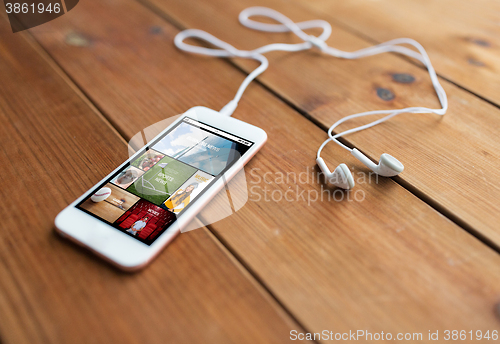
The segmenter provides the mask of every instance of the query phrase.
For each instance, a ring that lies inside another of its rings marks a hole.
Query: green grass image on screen
[[[164,157],[154,166],[127,188],[128,191],[157,205],[160,205],[188,179],[197,171],[197,169],[187,165],[169,157]]]

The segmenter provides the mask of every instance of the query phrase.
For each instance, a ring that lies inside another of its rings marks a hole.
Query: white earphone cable
[[[329,55],[345,59],[356,59],[388,52],[398,53],[418,60],[427,68],[429,75],[441,105],[441,109],[432,109],[425,107],[410,107],[402,109],[369,111],[347,116],[339,120],[330,127],[328,131],[329,138],[319,147],[317,157],[319,158],[322,150],[328,142],[332,141],[351,152],[351,149],[336,139],[339,137],[375,126],[401,113],[433,113],[444,116],[448,108],[448,102],[446,94],[438,79],[437,75],[425,50],[419,43],[412,39],[402,38],[392,40],[370,47],[351,52],[342,51],[328,46],[325,41],[330,37],[332,30],[331,24],[323,20],[313,20],[296,23],[277,11],[264,7],[251,7],[242,11],[239,15],[239,20],[241,24],[251,29],[267,32],[292,32],[305,42],[301,43],[274,43],[252,50],[240,50],[204,31],[192,29],[183,31],[177,34],[174,41],[175,45],[181,50],[195,54],[228,58],[237,57],[257,60],[261,65],[250,73],[240,86],[234,99],[221,109],[220,114],[231,116],[238,104],[245,90],[251,82],[266,70],[269,64],[267,58],[262,54],[273,51],[301,51],[316,48]],[[369,123],[334,135],[333,130],[342,123],[351,119],[360,117],[385,114],[386,116]],[[183,41],[188,38],[195,38],[206,41],[219,49],[190,45]],[[258,22],[249,18],[253,16],[267,17],[276,21],[281,24],[270,24]],[[318,36],[307,35],[303,30],[319,28],[324,31]],[[413,46],[417,51],[402,46],[402,44]]]

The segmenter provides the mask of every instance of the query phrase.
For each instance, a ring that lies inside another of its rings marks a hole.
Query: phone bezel
[[[91,250],[96,254],[124,270],[132,271],[137,270],[145,266],[170,242],[180,233],[181,229],[189,223],[195,216],[223,187],[256,153],[267,140],[267,135],[264,130],[231,117],[222,116],[216,111],[203,107],[195,107],[188,110],[154,138],[148,142],[147,146],[186,117],[194,117],[199,121],[250,141],[255,142],[232,167],[228,169],[213,185],[197,198],[195,203],[183,212],[181,216],[149,246],[75,207],[79,203],[89,196],[94,189],[105,181],[140,154],[142,149],[137,150],[135,154],[119,166],[62,211],[55,219],[55,228],[59,234]]]

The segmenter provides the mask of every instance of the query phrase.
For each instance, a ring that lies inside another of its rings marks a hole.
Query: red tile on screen
[[[116,220],[115,224],[124,231],[133,236],[146,242],[151,242],[171,223],[176,219],[175,215],[168,211],[145,200],[141,200]]]

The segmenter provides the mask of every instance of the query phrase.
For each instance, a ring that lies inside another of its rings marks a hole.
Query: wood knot
[[[487,41],[482,39],[474,38],[470,38],[469,40],[470,42],[479,46],[486,47],[490,47],[490,43]]]
[[[79,33],[73,32],[71,32],[66,35],[65,39],[65,43],[72,46],[82,47],[86,47],[90,45],[90,40],[86,38],[86,37]]]
[[[480,67],[484,67],[485,65],[486,64],[481,61],[477,60],[473,58],[469,58],[467,61],[469,64]]]
[[[400,83],[407,84],[412,83],[415,81],[415,77],[413,75],[406,73],[396,73],[392,74],[393,81]]]
[[[378,87],[376,91],[379,98],[385,101],[389,101],[394,99],[395,97],[394,93],[388,89]]]
[[[156,35],[162,33],[162,28],[159,26],[155,26],[157,25],[150,27],[149,32],[151,34]]]

